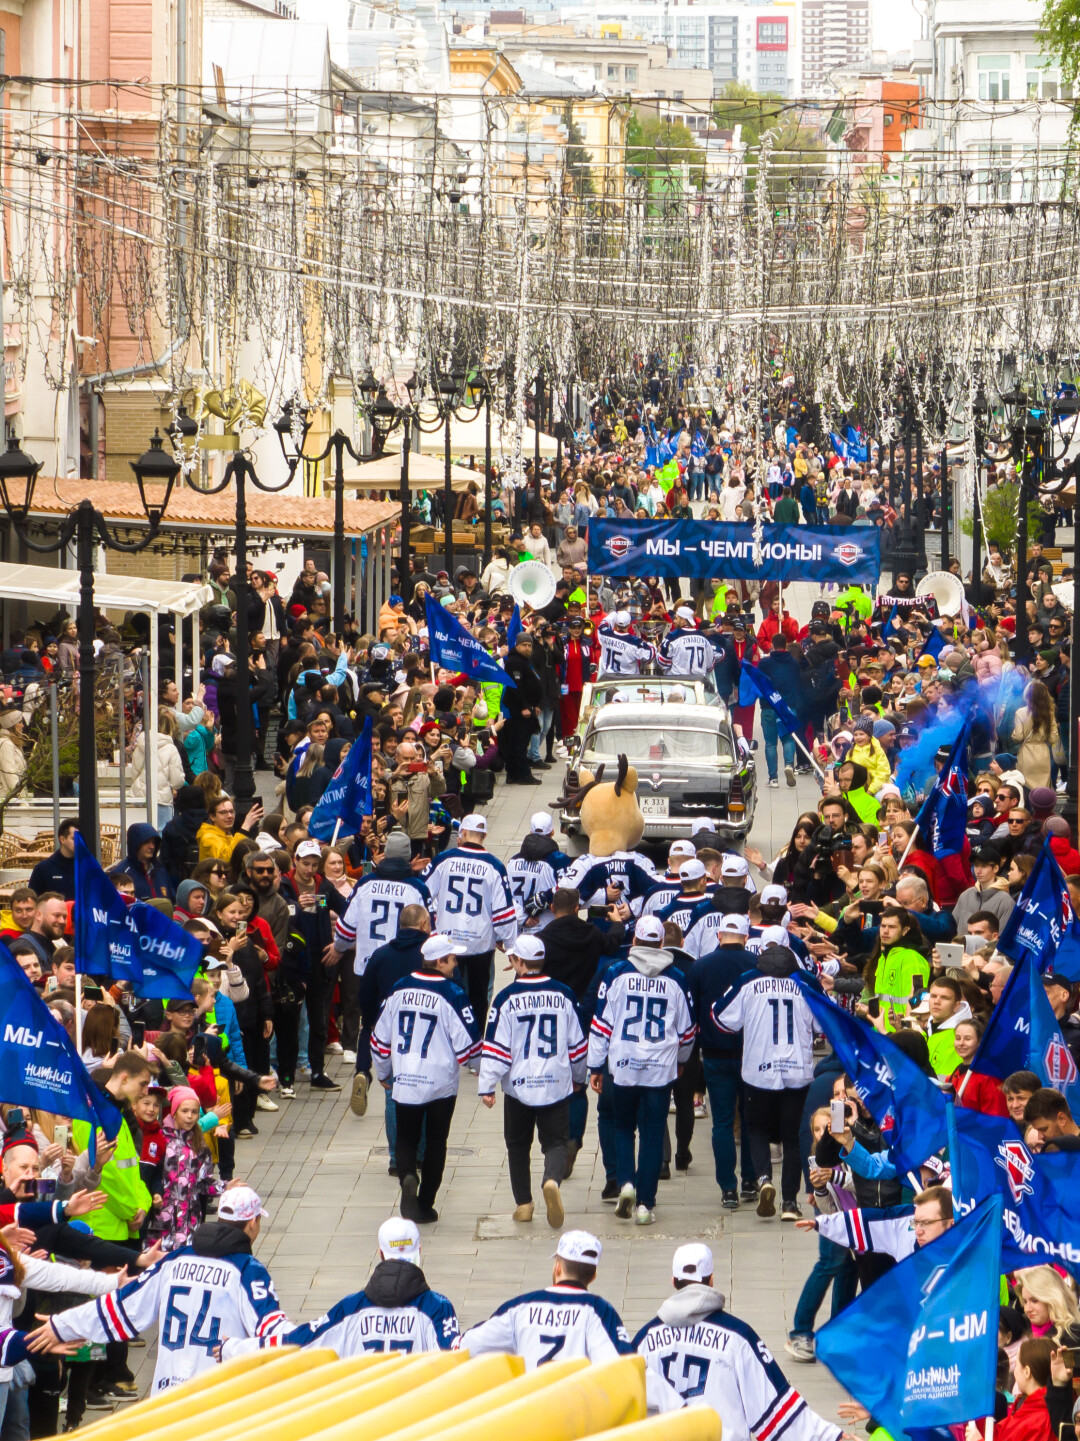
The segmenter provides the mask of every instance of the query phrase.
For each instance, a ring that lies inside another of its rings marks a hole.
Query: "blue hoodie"
[[[123,874],[131,876],[134,881],[136,900],[148,900],[158,898],[175,899],[175,891],[171,879],[159,860],[160,834],[153,826],[144,822],[129,826],[127,832],[127,853],[123,861],[112,868],[109,874],[115,876]],[[143,865],[137,858],[137,852],[141,846],[150,841],[155,842],[155,849],[149,864]]]

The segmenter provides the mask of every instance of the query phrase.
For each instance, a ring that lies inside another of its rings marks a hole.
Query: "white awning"
[[[94,604],[103,609],[140,611],[155,615],[170,613],[181,616],[190,615],[213,600],[214,593],[210,585],[148,579],[136,576],[94,573]],[[0,599],[49,602],[59,606],[78,606],[80,597],[80,572],[50,567],[7,563],[0,565]]]

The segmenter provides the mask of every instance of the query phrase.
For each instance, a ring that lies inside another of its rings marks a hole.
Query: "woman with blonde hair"
[[[1047,1337],[1055,1343],[1059,1341],[1062,1333],[1072,1326],[1080,1325],[1080,1310],[1074,1290],[1051,1265],[1042,1265],[1019,1271],[1016,1276],[1016,1287],[1034,1336]]]

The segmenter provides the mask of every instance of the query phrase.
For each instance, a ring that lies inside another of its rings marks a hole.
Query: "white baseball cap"
[[[638,919],[634,929],[634,939],[647,943],[662,943],[664,939],[664,926],[656,915],[647,915]]]
[[[560,1238],[554,1256],[565,1260],[597,1266],[602,1254],[602,1243],[593,1235],[583,1230],[566,1231]]]
[[[625,692],[619,691],[614,694],[611,698],[611,703],[629,703],[631,699],[630,695]]]
[[[710,1248],[702,1243],[688,1243],[678,1248],[674,1253],[672,1265],[673,1279],[680,1280],[701,1281],[714,1274],[714,1259]]]
[[[677,608],[675,613],[677,618],[686,620],[692,623],[695,619],[693,610],[685,606],[681,606]]]
[[[678,839],[673,842],[669,848],[669,857],[684,857],[692,860],[696,855],[696,848],[693,842],[687,839]]]
[[[779,904],[787,904],[787,888],[777,884],[771,884],[764,887],[759,898],[762,905]]]
[[[552,815],[545,811],[538,811],[530,817],[530,830],[532,834],[547,836],[553,835],[554,829],[554,821]]]
[[[230,963],[226,958],[208,956],[203,963],[203,968],[207,973],[222,969],[229,969]]]
[[[720,928],[720,934],[735,934],[745,937],[749,935],[749,917],[744,914],[733,913],[724,915]]]
[[[706,873],[704,864],[695,858],[684,861],[679,868],[680,879],[692,881],[704,877]]]
[[[790,939],[787,931],[783,925],[772,925],[761,928],[760,939],[762,946],[775,945],[789,947]]]
[[[729,853],[723,856],[721,863],[721,876],[742,877],[748,875],[748,864],[744,857]]]
[[[486,834],[488,829],[487,819],[484,816],[476,813],[472,813],[464,817],[460,823],[460,830]]]
[[[295,858],[313,857],[321,858],[322,850],[322,846],[318,841],[311,839],[305,839],[298,844],[294,853]]]
[[[397,1259],[420,1265],[421,1259],[420,1233],[417,1227],[412,1221],[396,1216],[390,1218],[381,1225],[378,1232],[378,1245],[381,1256],[385,1260]]]
[[[631,623],[631,616],[629,612],[625,610],[618,610],[613,613],[612,618],[614,625],[622,627],[628,627]]]
[[[715,821],[710,818],[701,818],[694,821],[692,834],[696,836],[703,833],[715,834],[717,829]]]
[[[466,947],[455,942],[447,935],[435,933],[431,935],[423,942],[421,950],[423,958],[429,960],[437,960],[451,955],[458,956],[466,954]]]
[[[269,1213],[263,1208],[261,1200],[257,1193],[250,1187],[241,1185],[232,1188],[224,1192],[219,1203],[217,1213],[218,1219],[246,1223],[259,1217],[269,1219]]]
[[[537,936],[525,934],[520,934],[508,948],[507,954],[516,956],[526,961],[542,960],[545,956],[545,950],[542,940]]]

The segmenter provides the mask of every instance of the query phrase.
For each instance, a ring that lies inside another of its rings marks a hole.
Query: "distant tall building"
[[[870,0],[802,0],[802,92],[807,95],[818,94],[827,87],[831,72],[840,67],[851,65],[869,58],[871,51]]]

